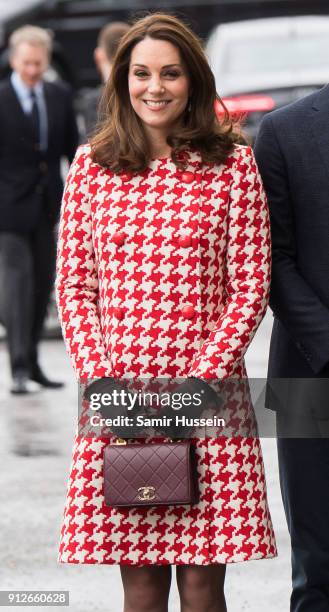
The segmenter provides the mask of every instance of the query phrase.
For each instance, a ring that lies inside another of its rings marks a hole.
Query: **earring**
[[[191,98],[189,98],[188,102],[187,111],[188,113],[191,112],[192,107]]]

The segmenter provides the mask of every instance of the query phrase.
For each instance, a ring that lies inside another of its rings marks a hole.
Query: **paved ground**
[[[69,466],[77,399],[74,379],[62,343],[58,341],[48,341],[43,344],[43,361],[50,375],[66,381],[65,390],[54,392],[39,391],[32,396],[19,400],[11,397],[7,390],[9,380],[4,346],[0,344],[0,370],[3,374],[0,395],[0,589],[65,589],[70,591],[70,612],[122,612],[122,598],[119,571],[117,566],[81,566],[57,565],[57,545]],[[290,569],[288,536],[283,514],[279,490],[275,439],[264,439],[262,443],[266,463],[269,498],[279,549],[279,559],[249,562],[228,567],[226,588],[229,612],[285,612],[289,610]],[[249,376],[260,377],[265,376],[271,318],[269,314],[258,332],[247,355]],[[179,612],[177,592],[173,581],[169,612]]]

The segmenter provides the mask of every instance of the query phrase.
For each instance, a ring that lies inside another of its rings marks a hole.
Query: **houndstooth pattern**
[[[116,175],[92,162],[88,145],[79,148],[68,175],[61,214],[57,264],[56,292],[65,343],[78,378],[86,379],[109,376],[132,377],[193,377],[221,379],[246,375],[243,357],[266,310],[268,298],[270,259],[269,221],[265,197],[251,148],[237,145],[225,165],[204,165],[197,152],[189,151],[187,169],[181,173],[169,158],[152,160],[145,171],[137,175]],[[59,561],[72,563],[175,564],[197,564],[223,563],[276,556],[276,547],[268,506],[261,448],[258,438],[199,438],[195,441],[201,501],[192,507],[114,508],[105,505],[103,487],[103,451],[108,441],[104,438],[89,438],[76,435],[61,534]],[[116,243],[118,232],[123,240],[121,246]],[[184,316],[186,306],[190,308],[189,319]]]

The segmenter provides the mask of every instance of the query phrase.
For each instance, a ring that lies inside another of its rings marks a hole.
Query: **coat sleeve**
[[[62,204],[59,231],[57,256],[56,295],[58,309],[64,340],[75,371],[78,378],[85,381],[89,379],[112,376],[111,364],[103,340],[98,308],[98,278],[93,245],[91,215],[88,193],[88,180],[87,169],[90,158],[87,147],[79,147],[67,177]]]
[[[270,114],[263,119],[256,142],[255,153],[268,197],[270,212],[272,234],[273,252],[272,284],[270,298],[270,305],[275,315],[281,322],[291,336],[299,350],[315,373],[319,373],[329,360],[329,310],[302,275],[298,268],[297,262],[296,233],[292,200],[286,163],[277,135],[278,131]]]
[[[222,311],[216,324],[193,361],[188,376],[219,380],[232,376],[237,365],[243,357],[266,311],[269,296],[271,252],[269,219],[266,198],[256,163],[250,147],[241,147],[241,152],[233,169],[233,178],[231,186],[226,254],[225,291],[226,297]]]

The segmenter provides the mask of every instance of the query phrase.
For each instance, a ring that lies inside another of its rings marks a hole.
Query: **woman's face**
[[[177,122],[184,112],[188,103],[189,91],[189,80],[187,71],[181,59],[178,48],[169,42],[147,37],[140,42],[136,44],[131,53],[128,80],[129,94],[132,107],[143,123],[150,135],[153,131],[162,132],[164,137],[173,125]]]

